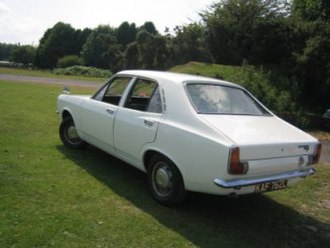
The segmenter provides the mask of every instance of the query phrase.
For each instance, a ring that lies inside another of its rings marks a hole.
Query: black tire
[[[151,193],[152,197],[160,203],[166,206],[172,206],[177,205],[183,202],[186,197],[186,190],[185,190],[182,176],[180,172],[173,162],[163,156],[159,155],[154,155],[151,159],[149,164],[147,176],[148,182],[148,186]]]
[[[62,121],[59,128],[59,134],[62,141],[65,146],[71,148],[75,149],[79,149],[84,148],[87,144],[86,142],[80,139],[76,131],[75,125],[73,120],[72,117],[67,117],[62,120]]]

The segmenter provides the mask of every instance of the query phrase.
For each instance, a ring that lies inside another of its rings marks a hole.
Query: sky
[[[198,13],[208,8],[215,0],[135,0],[42,0],[0,0],[0,43],[16,43],[34,45],[38,45],[39,41],[47,29],[52,27],[59,21],[70,24],[76,29],[90,28],[94,28],[101,24],[117,27],[124,21],[133,22],[138,26],[142,25],[145,21],[152,21],[159,32],[163,33],[167,26],[171,31],[176,26],[186,25],[194,21],[200,20]]]

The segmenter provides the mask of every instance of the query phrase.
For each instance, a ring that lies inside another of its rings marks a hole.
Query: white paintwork
[[[157,151],[172,160],[181,172],[187,190],[216,194],[244,194],[253,192],[254,187],[250,186],[239,189],[226,189],[218,187],[213,181],[217,178],[225,180],[244,178],[257,178],[268,175],[303,169],[310,166],[308,161],[315,151],[318,141],[309,135],[282,120],[274,115],[270,116],[207,115],[197,114],[186,93],[185,86],[186,82],[210,83],[242,88],[235,84],[219,80],[196,76],[166,72],[146,71],[123,71],[114,76],[128,76],[145,78],[157,82],[161,90],[163,113],[157,114],[123,108],[125,99],[121,100],[118,106],[94,100],[87,96],[60,95],[58,101],[58,110],[61,114],[65,111],[69,112],[74,119],[80,137],[84,140],[115,156],[133,165],[145,172],[144,155],[149,151]],[[231,175],[227,173],[229,149],[235,146],[240,147],[241,160],[249,163],[249,172],[245,175]],[[294,183],[300,179],[291,179],[289,185]],[[144,120],[151,121],[153,125],[147,125]],[[307,145],[309,150],[302,149]],[[128,88],[123,96],[127,96]],[[131,82],[128,87],[133,87]]]
[[[123,156],[135,161],[136,164],[138,164],[139,169],[144,169],[144,165],[140,163],[141,158],[140,153],[141,153],[141,149],[144,145],[149,143],[153,143],[156,137],[156,133],[162,114],[152,113],[123,108],[119,108],[116,117],[116,122],[114,128],[114,145],[116,152],[121,154]]]

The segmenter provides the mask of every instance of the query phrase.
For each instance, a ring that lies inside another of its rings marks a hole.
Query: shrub
[[[109,70],[99,69],[94,67],[78,66],[73,66],[65,68],[52,70],[54,71],[52,72],[58,75],[65,75],[80,76],[93,77],[97,77],[106,78],[111,76],[112,74]]]
[[[292,112],[296,111],[296,107],[294,101],[291,91],[284,88],[279,87],[282,83],[281,81],[285,80],[285,78],[276,77],[276,82],[273,81],[271,73],[265,71],[261,68],[258,68],[245,64],[241,68],[241,70],[237,70],[230,80],[241,85],[246,88],[271,110],[277,112]]]
[[[59,59],[58,58],[57,67],[60,68],[64,68],[73,66],[78,65],[83,65],[83,61],[82,60],[79,56],[75,55],[70,55],[63,57]]]

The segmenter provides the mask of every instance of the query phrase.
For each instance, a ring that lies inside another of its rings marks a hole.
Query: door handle
[[[154,125],[155,121],[144,119],[144,121],[145,125],[146,125],[150,127]]]
[[[107,108],[109,109],[106,109],[106,112],[111,115],[113,115],[115,111],[111,109]]]

